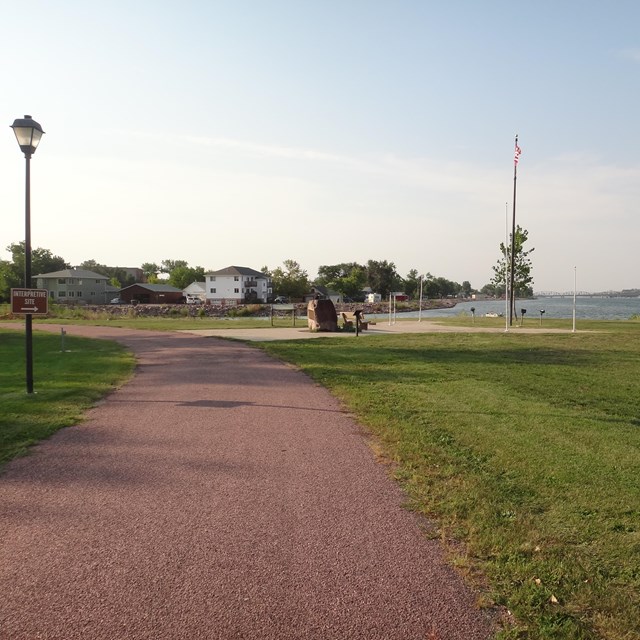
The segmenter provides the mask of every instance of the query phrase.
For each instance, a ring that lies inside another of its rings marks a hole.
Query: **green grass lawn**
[[[41,319],[34,321],[34,329],[40,323],[70,325],[76,324],[96,326],[104,326],[162,331],[202,329],[236,329],[251,328],[290,327],[294,326],[291,317],[274,317],[273,323],[267,318],[200,318],[178,317],[142,317],[136,318],[124,316],[120,317],[105,317],[91,319],[81,318],[61,318]],[[295,327],[307,327],[307,319],[298,317],[295,322]]]
[[[639,640],[640,630],[640,322],[579,322],[577,334],[472,333],[408,334],[264,343],[264,350],[295,364],[332,391],[375,434],[377,451],[394,462],[393,471],[408,493],[408,506],[433,519],[454,563],[487,593],[486,606],[496,604],[511,612],[500,638]],[[114,343],[66,337],[68,353],[60,353],[60,336],[38,333],[36,322],[34,375],[37,394],[25,394],[23,334],[0,330],[0,462],[25,451],[28,446],[63,426],[77,422],[87,407],[131,374],[134,359]],[[269,326],[268,322],[250,319],[226,320],[171,318],[152,318],[94,323],[156,329]],[[445,322],[471,326],[470,318],[460,316]]]
[[[0,326],[0,445],[0,465],[10,459],[27,451],[28,447],[63,427],[78,423],[87,409],[103,396],[127,379],[131,375],[135,363],[132,355],[114,342],[65,336],[65,353],[61,352],[61,336],[34,331],[33,344],[34,394],[26,394],[24,333],[4,330]]]
[[[384,456],[394,461],[395,474],[408,492],[410,507],[434,519],[459,569],[486,586],[491,601],[514,613],[500,638],[632,640],[640,636],[640,323],[590,323],[593,333],[530,335],[515,332],[495,334],[415,334],[265,343],[263,349],[295,364],[332,391],[373,433]]]

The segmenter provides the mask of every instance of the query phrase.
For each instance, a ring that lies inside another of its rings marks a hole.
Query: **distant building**
[[[331,300],[334,304],[342,302],[342,297],[340,293],[329,289],[321,285],[313,285],[310,289],[309,293],[305,294],[304,299],[305,302],[315,299],[327,299]]]
[[[71,304],[105,304],[109,301],[112,289],[108,284],[108,278],[100,274],[87,270],[76,268],[72,268],[59,271],[35,275],[33,278],[36,282],[36,288],[47,289],[49,293],[49,297],[53,302]]]
[[[271,279],[263,273],[247,267],[231,266],[227,268],[205,274],[205,291],[206,301],[211,304],[239,304],[255,302],[267,303],[272,293]]]
[[[182,290],[167,284],[156,284],[136,283],[120,290],[120,297],[126,303],[130,303],[134,301],[145,304],[176,304],[184,302],[185,299]]]
[[[204,302],[206,301],[206,282],[193,282],[183,289],[183,294],[187,300],[190,298],[196,298]]]

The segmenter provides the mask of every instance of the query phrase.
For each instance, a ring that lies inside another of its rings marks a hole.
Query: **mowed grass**
[[[599,332],[556,334],[412,334],[265,343],[262,348],[298,366],[337,395],[373,433],[384,455],[395,462],[395,474],[407,490],[411,507],[434,519],[455,563],[488,593],[488,602],[508,609],[500,638],[632,640],[640,637],[640,323],[598,323]]]
[[[24,454],[29,447],[63,427],[75,424],[82,420],[84,412],[100,398],[125,381],[132,373],[135,362],[133,356],[122,347],[114,342],[65,336],[65,353],[61,352],[61,336],[34,331],[33,342],[34,394],[26,394],[26,388],[24,332],[3,330],[0,324],[0,445],[0,466],[13,457]]]

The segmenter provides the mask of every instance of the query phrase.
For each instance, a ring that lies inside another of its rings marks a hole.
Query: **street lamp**
[[[33,120],[30,115],[25,115],[23,119],[16,119],[11,126],[13,130],[21,150],[25,154],[26,164],[25,193],[25,273],[24,284],[25,288],[31,288],[31,240],[30,217],[30,160],[37,147],[44,132],[40,124]],[[33,366],[32,343],[32,314],[27,313],[25,317],[26,351],[26,375],[27,393],[33,393]]]

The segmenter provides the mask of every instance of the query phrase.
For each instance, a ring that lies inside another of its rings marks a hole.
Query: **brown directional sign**
[[[48,291],[45,289],[12,288],[11,292],[12,314],[46,314],[48,311]]]

